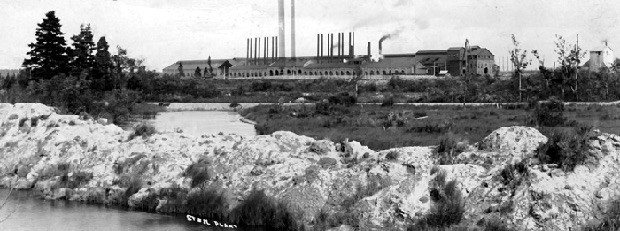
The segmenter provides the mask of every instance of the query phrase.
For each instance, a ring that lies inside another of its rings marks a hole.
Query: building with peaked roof
[[[601,70],[601,68],[608,68],[613,67],[615,60],[614,54],[612,49],[607,46],[607,43],[605,43],[604,46],[596,48],[590,51],[590,57],[588,61],[583,65],[591,70],[597,72]]]
[[[489,50],[485,48],[481,48],[478,46],[472,46],[467,53],[468,59],[466,60],[468,65],[467,70],[468,73],[475,74],[483,75],[488,74],[492,74],[495,63],[494,56]]]
[[[211,59],[211,68],[209,68],[208,60],[182,60],[178,61],[171,65],[164,68],[163,71],[164,74],[174,75],[179,74],[179,66],[182,66],[183,72],[185,75],[185,77],[193,77],[198,67],[200,70],[200,77],[207,77],[227,76],[230,68],[244,62],[243,58],[234,58],[232,59]],[[212,76],[209,76],[208,70],[212,68],[213,70]]]

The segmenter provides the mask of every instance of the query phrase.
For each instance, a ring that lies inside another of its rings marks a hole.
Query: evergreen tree
[[[201,71],[200,67],[197,67],[194,74],[194,77],[201,77],[202,75],[202,69]]]
[[[179,75],[181,76],[185,76],[184,72],[183,71],[183,66],[182,62],[179,62],[179,68],[178,66]]]
[[[108,50],[109,46],[104,36],[98,40],[96,48],[95,63],[95,68],[93,72],[93,89],[106,90],[112,90],[112,82],[111,73],[113,66],[113,64],[110,52]]]
[[[72,58],[71,62],[72,72],[73,75],[79,76],[82,71],[86,70],[90,71],[95,65],[95,57],[92,52],[96,50],[95,44],[93,41],[93,36],[90,25],[81,25],[80,30],[80,34],[75,35],[71,38],[73,41],[73,48],[71,54]]]
[[[54,11],[49,11],[41,24],[39,24],[35,34],[36,38],[36,42],[28,45],[32,50],[26,53],[31,57],[26,59],[22,62],[24,67],[32,69],[31,77],[37,80],[42,79],[49,79],[52,77],[61,73],[67,73],[69,58],[67,54],[68,48],[67,50],[66,42],[61,31],[61,25]]]
[[[209,77],[213,76],[213,69],[211,65],[211,58],[209,55],[207,62],[207,63],[209,67]]]

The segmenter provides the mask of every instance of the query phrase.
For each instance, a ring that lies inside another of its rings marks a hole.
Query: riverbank
[[[440,215],[442,206],[457,206],[458,218],[450,221],[454,228],[484,228],[490,220],[501,220],[505,226],[519,230],[577,229],[596,217],[605,217],[607,205],[617,198],[620,187],[620,170],[619,136],[595,132],[587,138],[583,147],[596,162],[579,163],[572,171],[549,163],[538,152],[540,144],[549,140],[536,129],[524,127],[498,128],[476,145],[459,145],[450,163],[446,164],[439,150],[434,147],[406,147],[375,151],[353,140],[337,143],[281,131],[266,135],[251,136],[225,135],[196,136],[168,132],[137,136],[114,125],[106,125],[77,116],[56,114],[53,109],[39,104],[0,104],[0,147],[0,185],[39,190],[48,200],[68,200],[102,204],[115,204],[152,212],[190,214],[195,217],[212,219],[239,226],[258,224],[288,229],[323,230],[341,226],[366,230],[404,229]],[[446,204],[446,200],[460,203]]]

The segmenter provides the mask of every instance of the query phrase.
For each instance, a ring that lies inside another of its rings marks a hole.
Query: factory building
[[[391,75],[424,75],[441,76],[445,75],[458,76],[465,73],[482,74],[491,74],[494,63],[494,57],[489,50],[475,46],[467,50],[461,47],[451,48],[447,50],[421,50],[415,53],[383,55],[382,43],[393,35],[383,35],[378,43],[379,57],[371,57],[372,44],[368,41],[367,54],[363,55],[355,55],[355,35],[352,31],[348,33],[348,46],[345,33],[316,34],[316,56],[296,56],[295,37],[295,0],[291,0],[291,8],[290,43],[286,42],[286,33],[284,0],[278,0],[279,36],[256,38],[248,38],[246,42],[246,58],[219,59],[211,61],[211,65],[215,71],[212,75],[204,72],[205,68],[209,68],[206,60],[199,60],[179,61],[163,70],[165,74],[179,74],[179,66],[182,65],[185,76],[193,76],[198,67],[202,70],[201,76],[209,76],[228,78],[255,78],[281,76],[307,78],[338,77],[349,78],[354,76],[363,75],[372,78],[380,78]],[[290,44],[290,57],[287,56],[286,44]]]
[[[459,76],[466,72],[480,75],[491,74],[495,63],[493,54],[487,49],[476,46],[472,46],[465,57],[465,47],[453,47],[446,50],[421,50],[415,53],[381,55],[378,60],[372,60],[370,55],[355,56],[351,53],[344,55],[344,49],[340,48],[340,55],[336,54],[337,46],[333,51],[327,51],[325,56],[320,56],[322,51],[318,52],[319,56],[304,56],[280,58],[273,56],[269,57],[254,55],[244,58],[220,59],[212,60],[212,65],[217,71],[215,78],[240,78],[285,76],[289,77],[300,76],[307,78],[336,77],[351,77],[361,73],[366,76],[391,75],[408,75]],[[191,60],[189,61],[179,61],[163,70],[165,74],[179,74],[178,67],[181,62],[186,76],[192,76],[196,67],[203,69],[208,66],[206,60]]]

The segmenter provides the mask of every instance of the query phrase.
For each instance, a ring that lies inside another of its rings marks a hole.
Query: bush
[[[187,198],[187,212],[196,216],[211,219],[222,221],[227,219],[229,214],[228,209],[229,205],[227,201],[223,191],[221,192],[214,188],[209,188],[207,189],[202,189],[195,193],[189,194]]]
[[[190,164],[183,174],[183,176],[191,178],[191,187],[193,188],[198,186],[206,181],[210,179],[209,171],[209,167],[210,163],[206,158],[202,158],[197,161],[198,162]]]
[[[385,157],[388,160],[394,160],[398,159],[399,155],[400,154],[396,151],[391,151],[387,153]]]
[[[136,137],[140,136],[144,137],[142,138],[148,137],[156,133],[157,132],[155,128],[151,125],[142,123],[144,124],[142,124],[137,125],[134,129],[134,133],[129,137],[130,140]]]
[[[466,149],[466,146],[458,144],[461,142],[461,138],[452,133],[448,133],[440,138],[440,141],[436,151],[438,155],[439,162],[441,165],[448,164],[453,164],[455,157]]]
[[[395,102],[393,97],[389,97],[384,99],[381,105],[381,107],[391,107],[393,106]]]
[[[549,138],[548,142],[541,146],[538,150],[538,157],[543,163],[552,164],[556,164],[565,171],[573,171],[576,166],[579,165],[591,164],[596,165],[598,164],[598,157],[590,153],[589,146],[589,141],[593,135],[592,128],[588,127],[579,127],[581,128],[576,128],[572,131],[566,131],[556,130]]]
[[[266,196],[264,191],[252,190],[247,198],[231,211],[231,217],[234,222],[244,226],[262,226],[269,230],[299,230],[300,226],[296,222],[292,213],[284,203],[278,203],[272,198]]]
[[[344,92],[337,95],[328,97],[328,100],[330,104],[343,105],[347,107],[351,106],[357,103],[357,98],[353,96],[350,96],[348,92]]]
[[[563,113],[564,111],[564,102],[554,99],[550,100],[536,103],[535,108],[533,112],[534,121],[536,126],[553,127],[562,126],[565,124],[566,120]]]
[[[460,189],[457,186],[457,182],[453,181],[445,182],[445,171],[435,169],[435,171],[439,171],[435,179],[435,186],[430,190],[430,194],[432,203],[429,213],[424,217],[419,220],[412,226],[408,227],[408,230],[426,230],[430,228],[443,228],[460,223],[463,218],[463,215],[465,211]]]

